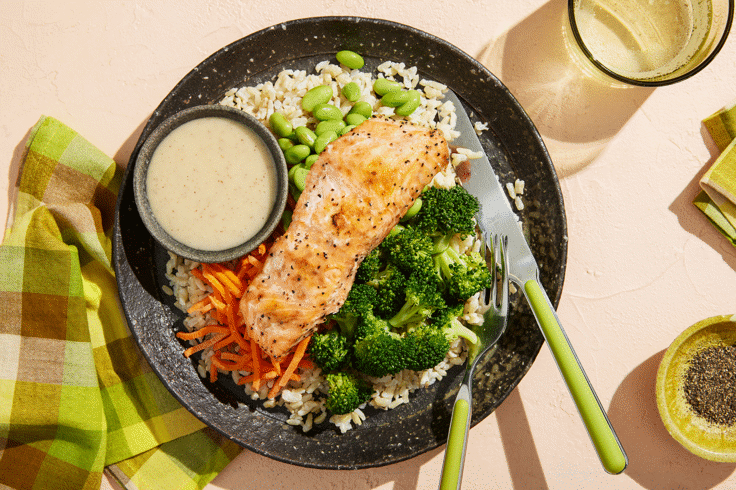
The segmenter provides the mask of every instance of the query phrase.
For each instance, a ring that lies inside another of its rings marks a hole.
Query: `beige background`
[[[405,23],[444,38],[485,63],[515,94],[542,132],[560,176],[569,225],[569,252],[566,281],[558,314],[628,453],[631,464],[624,475],[608,476],[602,469],[546,346],[518,388],[494,414],[470,432],[464,489],[510,488],[523,489],[672,489],[736,488],[736,465],[710,463],[689,454],[668,435],[658,417],[653,391],[656,369],[665,349],[680,332],[702,318],[736,312],[736,252],[691,205],[700,177],[714,157],[714,147],[701,128],[701,120],[736,98],[736,37],[732,37],[710,67],[690,80],[658,89],[611,90],[581,77],[559,44],[564,0],[461,0],[425,2],[309,0],[293,1],[160,0],[117,2],[21,2],[1,0],[0,12],[0,214],[4,219],[26,133],[43,113],[60,119],[124,165],[148,116],[172,87],[198,63],[223,46],[257,30],[294,18],[332,14],[377,17]],[[245,451],[207,488],[352,489],[436,489],[444,447],[410,460],[393,466],[352,472],[322,471],[289,466]]]

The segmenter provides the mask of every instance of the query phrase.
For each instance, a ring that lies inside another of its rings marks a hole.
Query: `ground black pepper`
[[[697,414],[708,421],[718,425],[731,426],[736,424],[736,345],[722,345],[705,348],[699,352],[691,359],[685,376],[684,385],[685,398],[688,403]]]

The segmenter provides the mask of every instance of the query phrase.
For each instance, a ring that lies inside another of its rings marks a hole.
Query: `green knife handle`
[[[556,315],[547,295],[536,280],[532,279],[524,283],[524,290],[535,316],[571,394],[603,466],[608,473],[617,474],[623,472],[628,463],[627,457],[603,408],[600,403]]]
[[[471,396],[470,391],[465,383],[462,383],[454,404],[450,425],[450,429],[444,459],[440,486],[440,490],[459,490],[461,486],[463,466],[471,417]]]

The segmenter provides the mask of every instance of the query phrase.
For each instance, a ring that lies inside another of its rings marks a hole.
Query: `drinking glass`
[[[674,83],[694,75],[710,63],[725,43],[733,21],[734,9],[734,0],[568,0],[568,41],[570,49],[582,64],[588,65],[586,71],[596,71],[605,78],[628,85],[649,86],[660,86]]]

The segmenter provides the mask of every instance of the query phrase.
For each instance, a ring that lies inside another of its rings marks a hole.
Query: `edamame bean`
[[[333,92],[331,87],[327,85],[322,85],[315,87],[306,92],[302,99],[301,103],[302,109],[311,113],[317,105],[329,102],[333,96]]]
[[[282,215],[281,219],[281,223],[284,229],[287,230],[292,220],[292,217],[293,213],[290,209],[286,209]]]
[[[350,114],[346,115],[345,120],[345,122],[349,125],[353,126],[357,126],[366,120],[366,118],[365,117],[361,115],[356,113],[357,114]]]
[[[422,205],[422,198],[417,198],[410,208],[407,211],[400,221],[404,222],[414,217],[419,211]]]
[[[347,125],[343,120],[334,119],[322,121],[316,125],[315,132],[317,136],[319,136],[324,133],[328,131],[333,131],[337,133]]]
[[[293,128],[292,124],[288,121],[284,115],[278,112],[274,112],[269,118],[269,124],[271,129],[280,137],[285,137],[289,136],[293,132]]]
[[[284,137],[277,139],[278,144],[282,151],[285,151],[294,146],[294,142],[291,139]]]
[[[384,78],[378,78],[373,85],[373,90],[377,95],[382,96],[392,91],[399,90],[402,88],[398,82]]]
[[[350,82],[343,87],[341,92],[344,97],[348,100],[352,102],[357,101],[360,97],[361,93],[360,86],[355,82]]]
[[[343,115],[341,111],[337,106],[330,104],[325,103],[323,104],[319,104],[315,106],[312,112],[315,118],[321,121],[337,119],[342,119]]]
[[[300,143],[309,147],[312,148],[316,139],[316,134],[312,130],[305,126],[299,126],[294,130]]]
[[[317,137],[317,138],[314,144],[314,150],[316,154],[320,154],[326,147],[330,143],[338,137],[336,131],[328,131]]]
[[[420,106],[421,102],[421,98],[420,93],[416,90],[411,90],[407,92],[409,95],[409,99],[403,104],[395,110],[395,114],[402,116],[409,116]]]
[[[306,177],[309,171],[308,169],[302,166],[298,166],[298,168],[294,172],[293,177],[293,181],[294,185],[300,192],[305,190],[305,183]]]
[[[357,101],[353,106],[347,114],[359,114],[366,118],[366,119],[371,117],[373,112],[372,106],[368,102],[362,101]]]
[[[311,169],[312,165],[315,163],[318,158],[318,154],[310,154],[304,161],[304,165],[306,169]]]
[[[347,125],[337,134],[340,136],[342,136],[350,131],[356,127],[353,125]]]
[[[410,97],[408,91],[400,90],[396,90],[390,92],[386,94],[381,98],[381,102],[384,106],[391,107],[398,107],[402,105],[408,101]]]
[[[302,144],[297,144],[288,149],[284,152],[284,156],[288,164],[296,164],[300,162],[306,158],[311,153],[311,149],[309,146]]]
[[[351,69],[359,69],[363,67],[365,63],[363,58],[358,54],[352,51],[348,50],[343,50],[336,53],[336,57],[338,61],[345,66]]]

